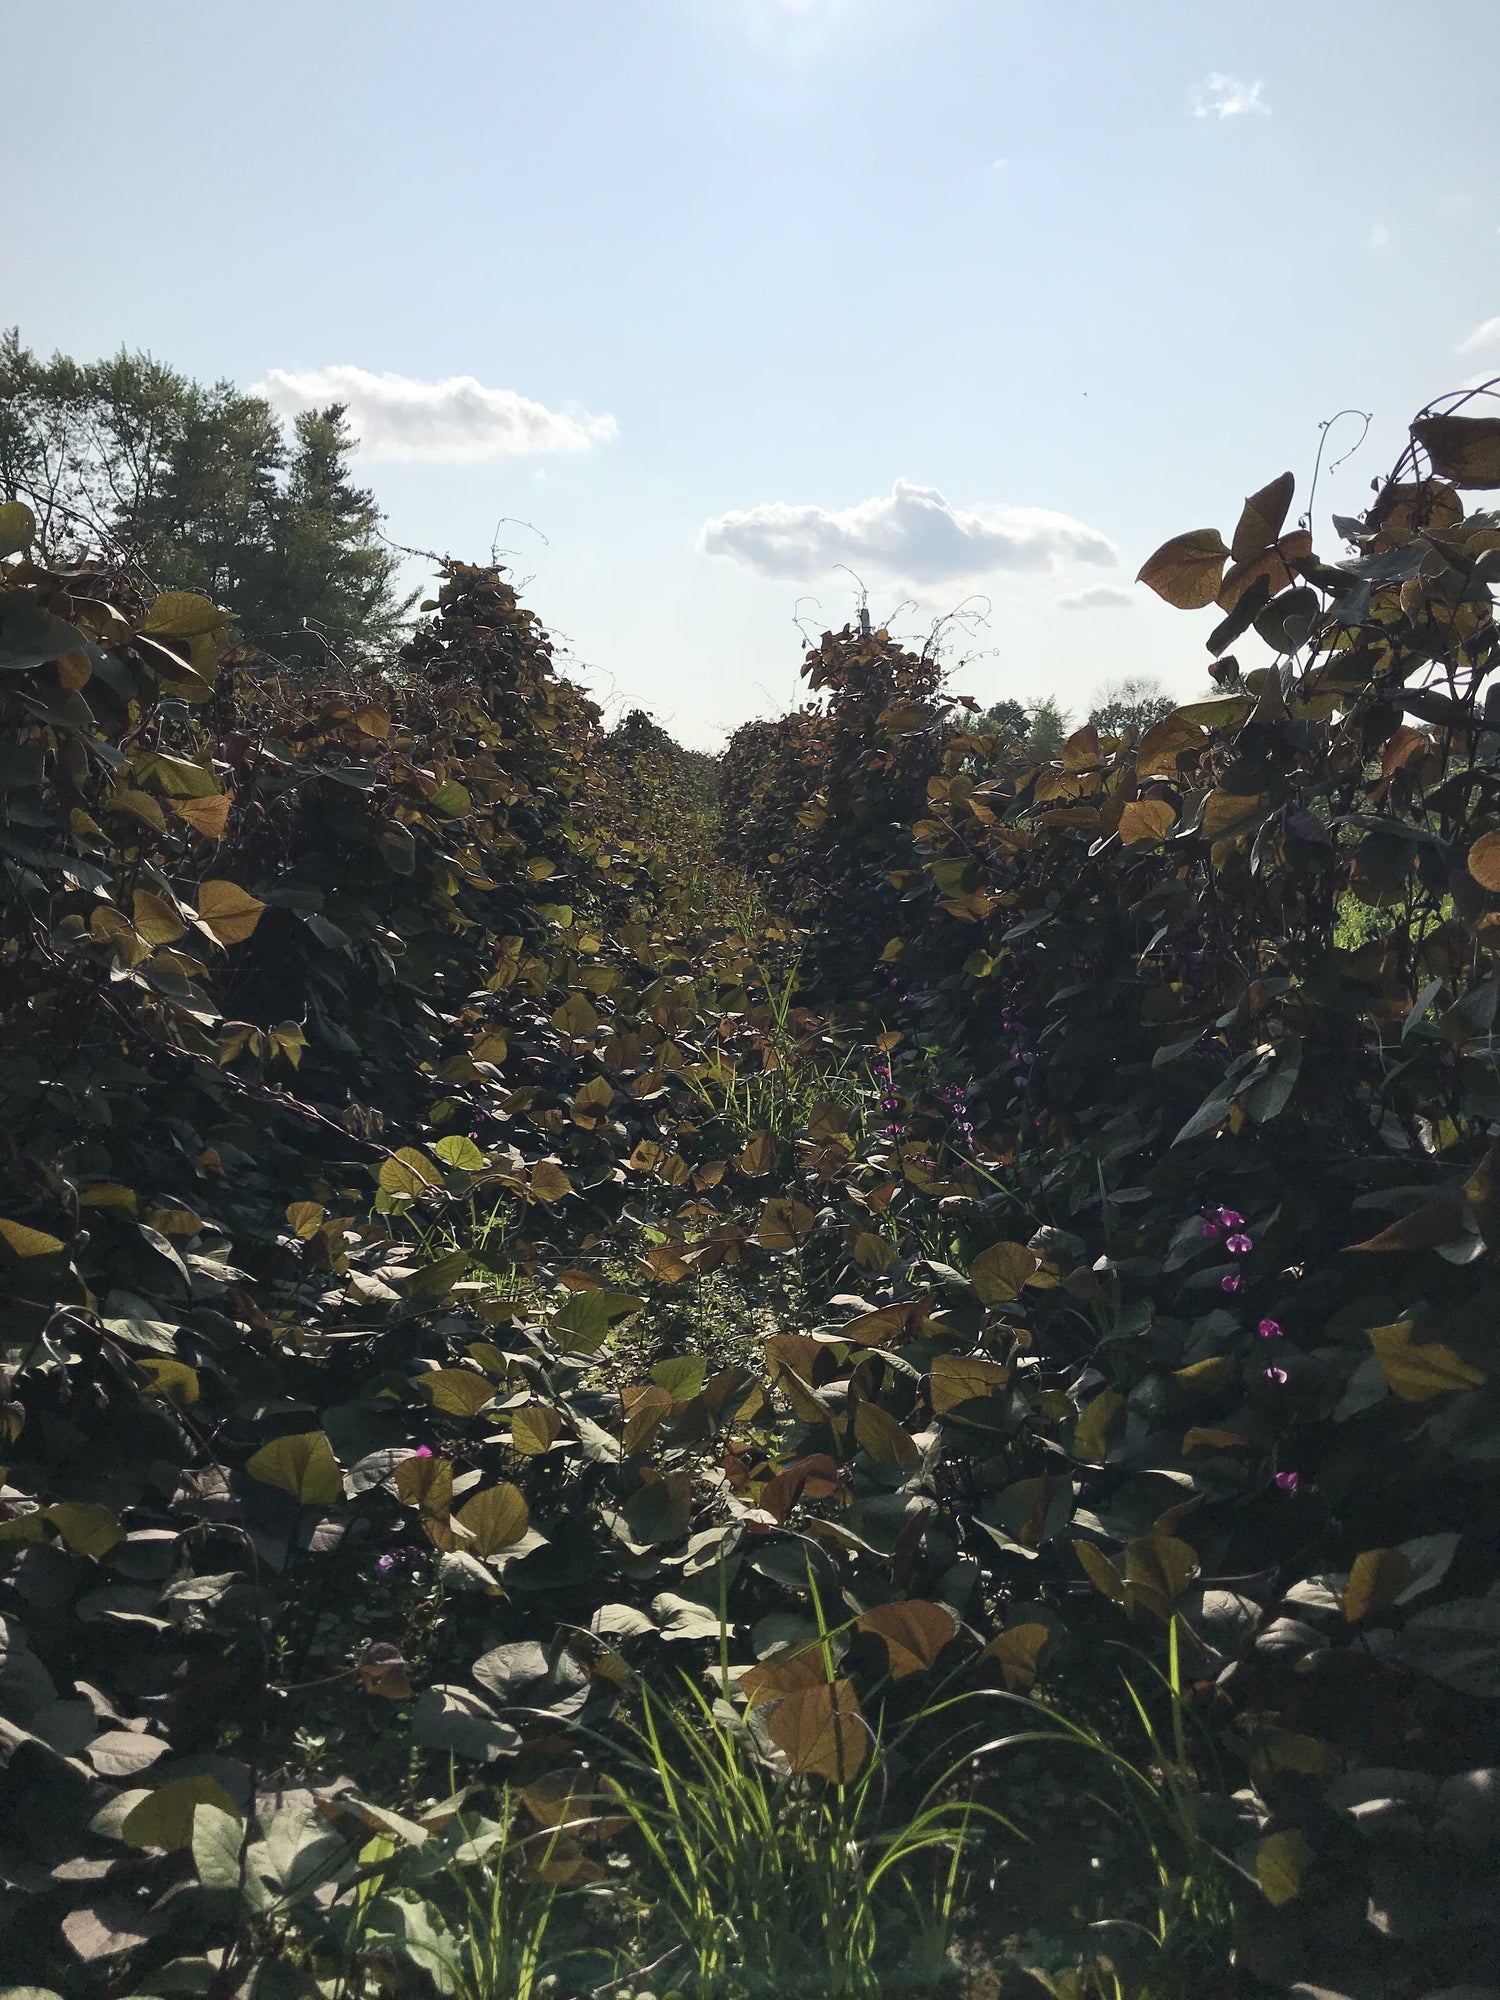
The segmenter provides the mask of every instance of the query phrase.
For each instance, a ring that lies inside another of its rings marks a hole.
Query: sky
[[[1431,17],[1389,0],[457,0],[426,10],[388,0],[0,0],[0,59],[11,195],[0,241],[0,318],[34,348],[89,358],[125,346],[265,394],[286,418],[313,402],[346,401],[362,441],[357,464],[400,544],[474,561],[497,550],[607,713],[642,705],[686,742],[714,750],[739,722],[795,704],[804,644],[853,617],[863,588],[874,619],[920,642],[940,619],[954,687],[983,701],[1051,697],[1080,719],[1105,682],[1150,673],[1184,697],[1203,691],[1212,614],[1170,612],[1133,578],[1168,535],[1216,524],[1228,536],[1244,495],[1291,468],[1301,511],[1322,441],[1315,519],[1358,510],[1424,402],[1500,367],[1500,122],[1493,114],[1500,4],[1454,0]]]

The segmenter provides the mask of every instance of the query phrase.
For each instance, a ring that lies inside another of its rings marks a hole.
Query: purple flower
[[[1279,1339],[1283,1337],[1283,1330],[1277,1321],[1268,1317],[1260,1321],[1257,1328],[1257,1336],[1262,1339]]]
[[[1248,1234],[1236,1233],[1229,1236],[1226,1240],[1226,1247],[1231,1254],[1236,1255],[1248,1254],[1253,1248],[1253,1240]]]
[[[1239,1273],[1231,1272],[1222,1277],[1220,1281],[1221,1290],[1227,1293],[1236,1293],[1243,1289],[1245,1281]]]
[[[1219,1225],[1214,1221],[1204,1222],[1202,1230],[1203,1238],[1217,1239],[1221,1233]]]
[[[1275,1483],[1278,1488],[1288,1493],[1297,1493],[1299,1486],[1299,1474],[1295,1471],[1282,1471],[1275,1474]]]
[[[1225,1208],[1220,1208],[1217,1212],[1217,1217],[1222,1227],[1228,1230],[1238,1230],[1244,1228],[1244,1218],[1239,1212]]]
[[[395,1566],[395,1556],[390,1554],[384,1554],[377,1559],[376,1568],[379,1574],[388,1575]]]
[[[431,1448],[426,1446],[422,1446],[415,1449],[412,1455],[416,1458],[422,1459],[431,1458],[433,1455]]]
[[[1265,1369],[1265,1380],[1277,1385],[1285,1385],[1289,1379],[1288,1371],[1284,1368],[1277,1366]]]

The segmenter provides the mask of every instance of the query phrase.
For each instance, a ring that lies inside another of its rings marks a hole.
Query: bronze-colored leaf
[[[1428,454],[1434,474],[1467,489],[1500,488],[1500,418],[1439,415],[1418,420],[1411,425],[1411,435]]]
[[[862,1767],[869,1750],[869,1734],[852,1682],[840,1678],[831,1688],[826,1682],[796,1690],[781,1700],[773,1711],[768,1728],[770,1739],[787,1754],[794,1772],[817,1775],[842,1786],[852,1780]]]
[[[984,1648],[982,1658],[994,1660],[1001,1668],[1006,1688],[1012,1692],[1028,1692],[1037,1678],[1039,1660],[1051,1635],[1047,1626],[1040,1623],[1022,1623],[1001,1633]]]
[[[1500,829],[1482,834],[1470,849],[1467,861],[1468,871],[1482,887],[1493,893],[1500,893]]]
[[[1217,529],[1202,529],[1174,537],[1157,549],[1140,570],[1137,580],[1147,585],[1167,602],[1179,609],[1200,609],[1212,604],[1218,595],[1229,550]]]
[[[1295,488],[1294,474],[1286,472],[1247,498],[1231,543],[1230,556],[1237,563],[1260,554],[1274,543],[1281,532]]]
[[[1118,832],[1122,845],[1129,846],[1162,843],[1177,818],[1175,808],[1165,799],[1144,799],[1126,803],[1121,814]]]
[[[957,1632],[957,1622],[946,1607],[933,1602],[913,1599],[876,1607],[857,1618],[857,1629],[878,1636],[885,1645],[890,1672],[897,1681],[930,1668]]]

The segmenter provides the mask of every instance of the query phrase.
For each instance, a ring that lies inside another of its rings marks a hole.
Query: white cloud
[[[583,451],[618,434],[614,418],[559,413],[513,390],[488,388],[469,375],[426,381],[391,373],[377,374],[347,363],[302,372],[274,369],[252,389],[285,418],[335,402],[344,404],[364,454],[372,458],[455,462],[478,461],[495,457]]]
[[[1270,109],[1261,96],[1262,84],[1259,79],[1248,83],[1219,72],[1212,72],[1195,88],[1193,95],[1194,115],[1201,119],[1213,118],[1224,120],[1249,114],[1270,116]]]
[[[1500,346],[1500,315],[1483,322],[1457,344],[1456,351],[1460,353],[1469,353],[1493,346]]]
[[[1057,599],[1057,609],[1075,612],[1130,608],[1137,602],[1134,596],[1129,590],[1109,585],[1098,585]]]
[[[873,498],[844,509],[776,502],[725,514],[704,524],[700,545],[709,554],[724,555],[765,577],[810,580],[843,563],[860,573],[919,586],[977,578],[1000,571],[1046,572],[1066,558],[1101,565],[1117,560],[1115,548],[1101,533],[1061,513],[1034,507],[1014,507],[983,513],[955,509],[938,490],[898,479],[889,496]]]
[[[1372,251],[1381,252],[1389,248],[1392,240],[1392,232],[1386,224],[1377,221],[1371,224],[1367,233],[1367,245]]]

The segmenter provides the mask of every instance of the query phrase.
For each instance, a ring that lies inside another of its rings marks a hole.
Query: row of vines
[[[1500,422],[1452,413],[1420,419],[1407,457],[1330,561],[1289,518],[1290,476],[1251,496],[1232,531],[1179,536],[1142,573],[1169,603],[1223,611],[1211,643],[1221,695],[1118,738],[1080,730],[1048,761],[968,727],[934,660],[862,625],[811,650],[807,707],[735,735],[710,798],[702,771],[641,717],[607,733],[499,572],[452,565],[395,672],[315,695],[277,680],[200,596],[152,592],[109,563],[60,575],[33,564],[25,508],[0,507],[0,1616],[5,1970],[72,1996],[456,1991],[437,1878],[488,1865],[585,1895],[572,1992],[619,1990],[641,1821],[606,1808],[640,1717],[696,1693],[791,1802],[859,1797],[890,1827],[929,1802],[983,1836],[952,1964],[1000,1966],[992,1992],[1415,1996],[1485,1974],[1500,1955],[1500,1511],[1497,1507],[1500,1199],[1500,719],[1488,704],[1500,522],[1464,497],[1500,485]],[[1112,1887],[1077,1785],[1047,1791],[1030,1737],[1062,1742],[1069,1720],[1135,1755],[1178,1846]],[[1220,1957],[1174,1987],[1156,1861],[1224,1885]],[[1229,650],[1254,631],[1270,663],[1242,671]],[[1017,1949],[1044,1906],[1057,1939]]]

